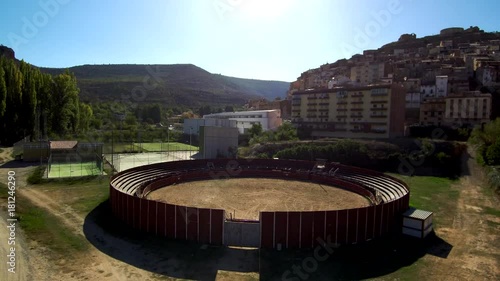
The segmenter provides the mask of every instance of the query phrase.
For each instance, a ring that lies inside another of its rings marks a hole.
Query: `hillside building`
[[[292,99],[292,123],[298,127],[309,129],[313,137],[334,137],[357,138],[390,138],[404,135],[405,105],[405,89],[400,85],[379,84],[375,85],[356,87],[339,87],[328,89],[294,92]]]
[[[446,98],[445,113],[444,120],[445,124],[455,127],[473,127],[490,121],[490,118],[492,106],[492,96],[488,93],[482,93],[478,91],[473,91],[471,92],[464,92],[460,94],[451,95]]]

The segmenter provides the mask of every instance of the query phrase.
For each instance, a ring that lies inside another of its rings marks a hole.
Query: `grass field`
[[[59,218],[47,211],[36,206],[22,196],[17,196],[16,212],[18,216],[19,223],[24,233],[32,243],[40,244],[46,247],[45,255],[55,260],[66,258],[67,256],[84,252],[89,249],[89,245],[86,241],[85,237],[78,235],[67,229],[61,222]],[[89,211],[88,204],[90,200],[91,209],[99,203],[97,202],[104,199],[104,193],[100,196],[86,198],[80,209],[83,213]],[[0,199],[6,201],[7,189],[6,184],[0,183]],[[63,182],[57,183],[52,182],[45,185],[60,189],[68,184]],[[81,191],[84,191],[83,185]],[[76,199],[75,203],[80,200]],[[44,185],[38,186],[43,187]],[[1,205],[6,206],[6,204]]]
[[[77,177],[101,175],[101,170],[97,167],[95,162],[84,162],[80,163],[60,164],[51,164],[50,170],[48,174],[48,178],[58,178]]]
[[[410,206],[420,209],[432,211],[437,215],[434,217],[434,221],[437,228],[447,224],[452,223],[456,209],[456,204],[459,197],[459,189],[457,185],[459,181],[445,178],[425,176],[411,177],[394,174],[391,175],[406,182],[410,188]]]

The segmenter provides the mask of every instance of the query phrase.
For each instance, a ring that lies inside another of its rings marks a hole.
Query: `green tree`
[[[54,80],[52,95],[52,131],[61,136],[70,133],[76,133],[78,128],[79,120],[79,89],[77,86],[76,79],[74,75],[68,71],[55,77]]]
[[[472,131],[471,136],[468,141],[477,148],[477,161],[482,164],[496,163],[496,143],[500,142],[500,118],[498,118],[493,121],[484,125],[483,128],[476,128]],[[490,149],[494,144],[494,147]]]
[[[7,87],[5,81],[5,72],[2,66],[2,61],[1,63],[2,58],[0,58],[0,118],[3,118],[4,115],[6,110],[6,103],[7,91]]]
[[[260,136],[262,134],[263,130],[261,123],[254,123],[251,128],[249,128],[247,132],[250,137],[252,138],[256,136]]]
[[[274,134],[274,140],[279,141],[283,141],[298,140],[297,131],[297,129],[289,122],[285,122],[280,126],[279,126]]]
[[[24,78],[22,88],[22,96],[21,113],[23,117],[22,119],[21,125],[23,129],[23,135],[26,136],[30,135],[33,136],[36,111],[37,103],[37,93],[40,76],[41,75],[38,69],[35,69],[23,61],[21,61],[20,66],[20,70]]]
[[[93,118],[93,113],[92,109],[90,105],[83,103],[79,103],[80,109],[79,108],[80,115],[79,119],[80,123],[78,127],[80,132],[84,132],[88,131],[91,122]]]
[[[498,139],[498,140],[487,148],[485,153],[486,159],[486,164],[491,165],[500,165],[500,139]]]

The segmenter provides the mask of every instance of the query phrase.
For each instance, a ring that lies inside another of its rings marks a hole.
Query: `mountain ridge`
[[[193,64],[103,64],[95,65],[89,64],[67,68],[71,72],[75,74],[81,91],[82,99],[87,101],[117,99],[136,90],[147,90],[147,102],[155,102],[171,104],[178,104],[193,107],[201,106],[207,104],[221,105],[228,104],[244,104],[247,100],[260,98],[273,99],[278,96],[284,98],[290,82],[260,80],[234,77],[211,73]],[[39,67],[44,73],[59,74],[64,72],[66,68],[51,68]]]

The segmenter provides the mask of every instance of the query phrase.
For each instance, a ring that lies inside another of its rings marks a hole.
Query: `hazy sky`
[[[440,0],[301,0],[134,0],[2,0],[0,15],[0,43],[14,49],[17,57],[38,66],[51,67],[67,67],[85,64],[116,64],[120,63],[159,64],[192,63],[210,72],[245,78],[293,81],[304,71],[338,59],[348,57],[365,49],[377,48],[389,42],[396,41],[402,33],[416,33],[418,37],[440,33],[441,29],[453,26],[468,27],[472,25],[478,26],[486,31],[500,31],[500,1]]]

